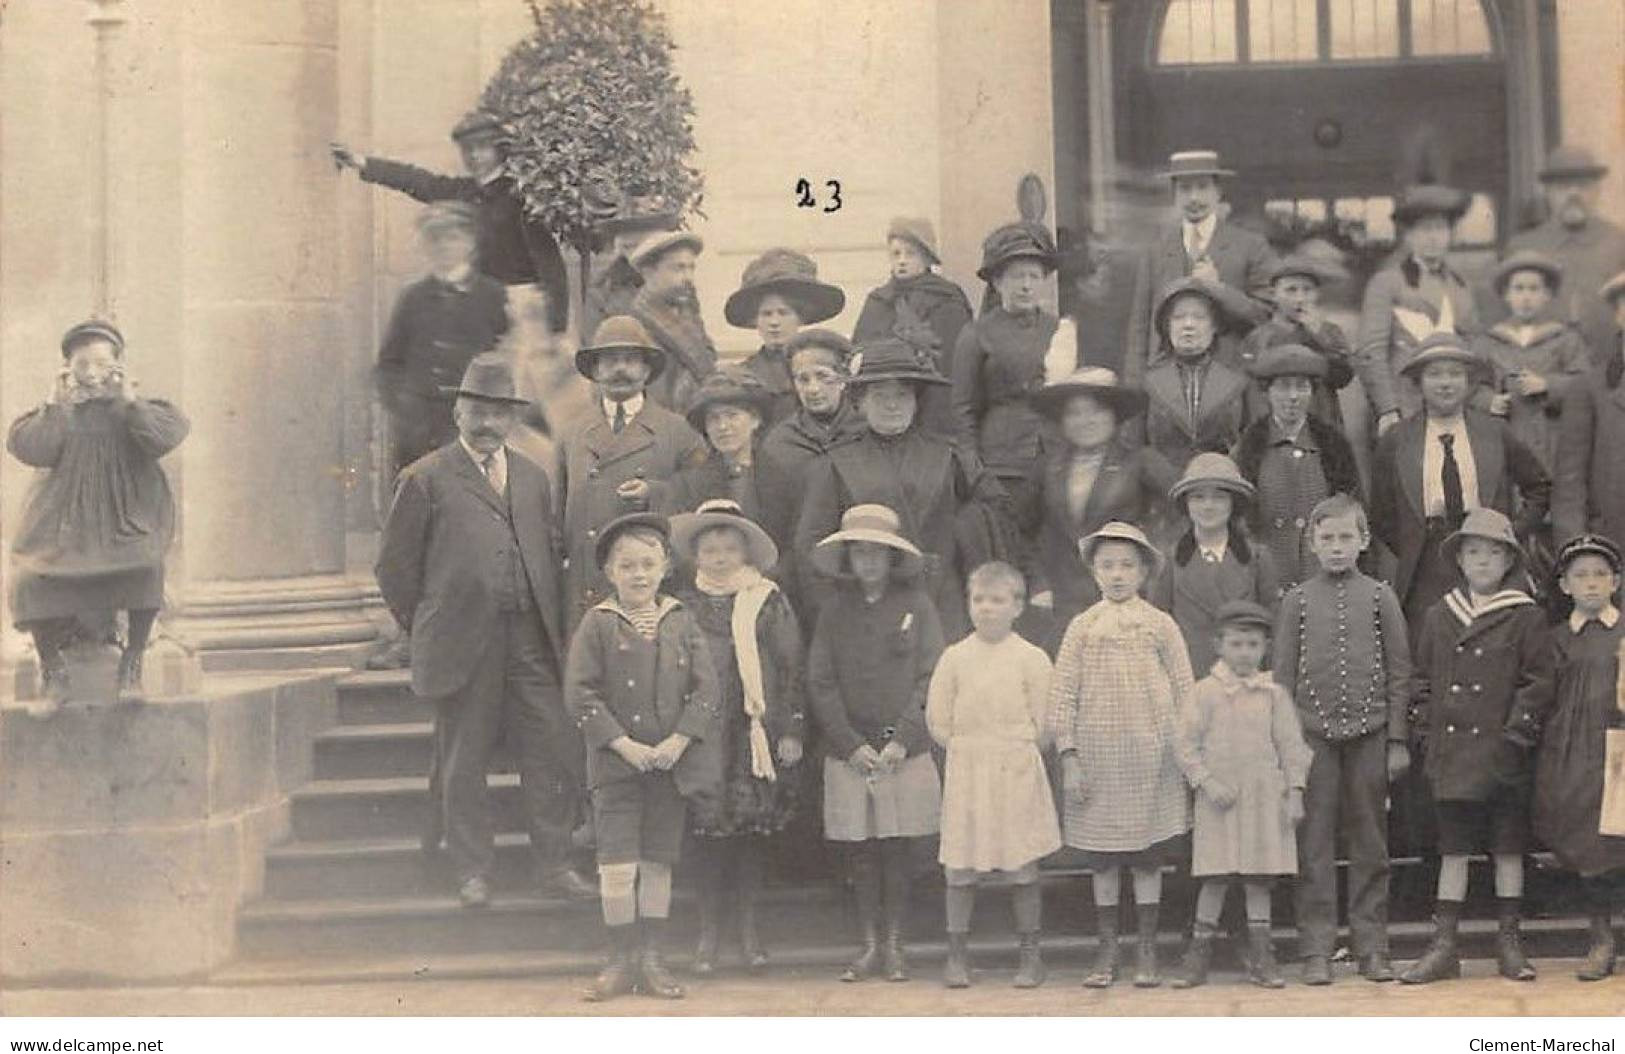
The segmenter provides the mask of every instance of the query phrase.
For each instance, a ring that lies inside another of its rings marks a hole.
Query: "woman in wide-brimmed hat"
[[[894,337],[931,350],[939,373],[952,377],[952,359],[960,334],[973,317],[971,305],[960,285],[936,271],[942,262],[934,227],[927,218],[895,217],[887,227],[886,238],[890,269],[888,281],[869,292],[852,332],[852,339],[859,343]],[[950,435],[956,428],[950,389],[930,392],[921,411],[922,425]]]
[[[1017,489],[1032,475],[1042,453],[1044,428],[1029,399],[1044,383],[1046,356],[1060,320],[1043,306],[1044,284],[1056,265],[1055,245],[1048,230],[1037,224],[1023,222],[1000,226],[985,239],[978,276],[988,283],[992,303],[985,306],[980,316],[960,333],[952,364],[953,401],[961,444],[977,452],[986,467],[1010,489]]]
[[[1100,599],[1098,587],[1080,558],[1077,542],[1109,521],[1122,521],[1150,526],[1178,472],[1152,448],[1126,446],[1120,439],[1123,426],[1144,412],[1147,397],[1142,392],[1122,386],[1113,372],[1101,367],[1085,367],[1045,385],[1030,398],[1036,411],[1046,419],[1056,438],[1017,506],[1017,517],[1024,534],[1033,539],[1029,572],[1031,603],[1023,618],[1030,623],[1048,621],[1048,627],[1037,626],[1034,636],[1053,653],[1061,633],[1073,617]]]
[[[764,576],[777,562],[777,549],[769,535],[732,500],[713,499],[670,519],[672,547],[678,559],[692,566],[692,585],[677,591],[705,638],[717,676],[721,714],[722,792],[716,799],[694,806],[692,821],[697,840],[700,881],[700,934],[693,967],[702,976],[715,970],[721,924],[730,902],[736,907],[740,946],[746,967],[755,971],[768,963],[757,925],[757,903],[763,882],[765,838],[782,831],[795,813],[800,785],[804,726],[802,633],[792,608],[774,581]]]
[[[1443,329],[1471,335],[1478,327],[1476,304],[1467,283],[1447,262],[1453,228],[1470,206],[1470,197],[1464,190],[1436,183],[1422,183],[1406,187],[1397,197],[1393,216],[1404,250],[1374,275],[1366,287],[1356,342],[1356,361],[1364,364],[1358,373],[1377,420],[1379,432],[1385,431],[1400,417],[1409,417],[1421,409],[1418,395],[1396,381],[1421,341],[1432,333]]]
[[[809,469],[795,546],[798,554],[809,554],[818,540],[833,531],[845,509],[857,504],[880,503],[893,507],[902,520],[903,532],[926,552],[927,584],[949,633],[962,636],[969,626],[962,583],[964,573],[988,559],[1005,557],[1012,548],[1010,514],[1005,491],[971,451],[918,425],[918,409],[922,392],[946,384],[929,357],[910,344],[891,338],[859,346],[847,384],[865,427],[854,441],[835,446]]]
[[[1152,320],[1168,357],[1146,373],[1144,384],[1149,406],[1143,424],[1137,425],[1146,444],[1158,450],[1173,466],[1184,466],[1197,451],[1230,449],[1254,414],[1249,401],[1248,385],[1242,373],[1216,358],[1219,336],[1240,324],[1227,308],[1225,294],[1207,279],[1188,277],[1169,283],[1159,299]]]
[[[772,397],[765,424],[770,425],[795,412],[796,399],[786,354],[786,344],[802,326],[822,323],[838,315],[845,306],[845,295],[839,287],[818,280],[815,261],[802,253],[786,248],[770,248],[745,267],[739,288],[726,301],[724,313],[728,323],[737,327],[757,330],[763,346],[743,362],[743,368],[754,375]]]
[[[1245,523],[1257,493],[1228,455],[1204,452],[1191,459],[1179,480],[1169,489],[1168,502],[1184,518],[1185,528],[1168,551],[1165,572],[1152,585],[1148,599],[1173,617],[1185,639],[1193,671],[1205,674],[1215,663],[1214,638],[1219,608],[1227,601],[1248,600],[1273,611],[1278,603],[1280,590],[1275,561],[1268,547],[1255,546]]]
[[[689,512],[706,499],[726,498],[737,502],[752,519],[761,516],[763,509],[758,490],[756,451],[772,396],[754,376],[735,366],[720,369],[703,380],[687,406],[686,417],[691,427],[707,440],[708,454],[703,463],[677,471],[664,493],[662,507],[670,513]]]

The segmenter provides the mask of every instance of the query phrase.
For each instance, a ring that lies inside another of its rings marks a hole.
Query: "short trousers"
[[[1441,854],[1460,855],[1475,853],[1524,853],[1531,843],[1531,804],[1527,790],[1498,789],[1487,801],[1437,801],[1435,808],[1438,824],[1438,849]]]
[[[671,772],[640,773],[636,778],[617,780],[597,786],[590,792],[597,843],[597,861],[600,865],[630,863],[641,860],[657,863],[675,864],[679,859],[683,833],[687,825],[687,803],[677,789]]]

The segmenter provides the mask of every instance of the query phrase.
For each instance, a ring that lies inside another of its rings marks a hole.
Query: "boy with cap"
[[[667,367],[665,356],[635,317],[617,316],[604,321],[588,346],[576,352],[577,371],[597,385],[596,406],[576,420],[560,441],[560,488],[568,561],[568,580],[565,604],[566,624],[573,629],[580,616],[608,596],[607,585],[593,557],[600,529],[616,516],[660,507],[667,483],[678,470],[705,461],[707,445],[681,417],[650,399],[645,390]]]
[[[1616,456],[1625,446],[1625,352],[1625,270],[1621,271],[1602,287],[1598,296],[1613,311],[1614,327],[1604,347],[1605,352],[1585,381],[1573,390],[1566,401],[1560,425],[1553,511],[1554,533],[1559,540],[1591,531],[1612,538],[1625,537],[1625,473],[1620,472]]]
[[[1265,349],[1279,345],[1295,345],[1309,350],[1323,359],[1326,365],[1313,397],[1311,412],[1340,433],[1344,431],[1344,421],[1338,393],[1354,378],[1348,339],[1341,328],[1324,314],[1319,305],[1323,285],[1346,279],[1348,275],[1337,265],[1300,250],[1278,261],[1270,269],[1270,291],[1274,307],[1272,316],[1252,330],[1241,343],[1242,365],[1250,370]]]
[[[549,330],[562,334],[568,325],[569,285],[565,260],[553,233],[527,213],[522,193],[504,170],[503,127],[494,115],[475,109],[459,121],[450,134],[461,152],[467,175],[445,176],[402,162],[358,155],[341,142],[330,146],[335,166],[355,169],[363,181],[387,186],[424,203],[452,199],[471,203],[476,209],[476,266],[509,289],[510,302],[514,301],[516,291],[537,288],[545,295]]]
[[[1459,530],[1446,539],[1439,556],[1457,566],[1461,582],[1427,611],[1417,636],[1412,693],[1417,735],[1425,742],[1424,771],[1435,803],[1441,864],[1437,887],[1434,940],[1423,958],[1400,976],[1402,983],[1419,984],[1461,975],[1455,934],[1467,891],[1469,853],[1491,853],[1500,924],[1497,951],[1499,973],[1510,980],[1533,981],[1536,972],[1522,950],[1519,921],[1523,883],[1523,854],[1530,844],[1530,784],[1541,722],[1553,699],[1553,670],[1543,610],[1521,588],[1524,558],[1510,520],[1499,511],[1481,508],[1469,511]]]
[[[1166,355],[1152,324],[1154,300],[1171,282],[1184,277],[1200,277],[1220,288],[1226,312],[1248,327],[1263,322],[1269,315],[1267,300],[1270,284],[1269,267],[1274,255],[1263,236],[1228,222],[1221,214],[1221,178],[1235,176],[1235,172],[1220,165],[1218,153],[1210,149],[1174,152],[1164,175],[1170,180],[1180,220],[1146,249],[1137,271],[1130,311],[1128,347],[1124,358],[1124,383],[1139,387],[1147,371]],[[1223,355],[1233,361],[1238,351],[1231,345]]]

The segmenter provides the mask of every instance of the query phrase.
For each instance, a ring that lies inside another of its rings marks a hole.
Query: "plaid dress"
[[[1177,758],[1179,716],[1191,705],[1194,683],[1185,644],[1174,619],[1138,597],[1122,603],[1102,601],[1075,618],[1067,630],[1058,653],[1050,693],[1048,724],[1058,751],[1076,750],[1084,771],[1082,797],[1068,789],[1063,801],[1063,844],[1090,852],[1138,853],[1190,831],[1190,796]]]

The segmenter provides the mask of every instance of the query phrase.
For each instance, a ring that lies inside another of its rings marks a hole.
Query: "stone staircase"
[[[598,959],[602,936],[597,904],[568,903],[539,896],[528,883],[528,841],[522,829],[518,777],[505,762],[488,778],[498,835],[493,904],[486,910],[463,910],[444,862],[427,861],[418,844],[425,811],[432,725],[429,709],[411,697],[405,673],[365,673],[344,676],[337,684],[337,722],[314,740],[313,779],[291,795],[291,836],[266,854],[263,897],[242,907],[238,920],[238,957],[212,978],[219,983],[251,984],[435,976],[521,976],[555,972],[590,973]],[[778,965],[834,964],[850,953],[853,921],[830,858],[814,834],[782,853],[764,905],[765,938]],[[1091,948],[1094,922],[1083,871],[1060,859],[1046,864],[1045,946],[1061,963]],[[1584,936],[1565,884],[1537,866],[1530,875],[1532,942],[1540,955],[1579,954]],[[1394,955],[1415,956],[1426,942],[1430,868],[1412,858],[1395,862]],[[930,856],[922,852],[911,931],[919,936],[919,958],[941,955],[941,880]],[[980,899],[974,933],[978,944],[1014,952],[1007,899],[997,891]],[[1194,890],[1189,879],[1174,879],[1165,888],[1164,937],[1171,955],[1187,919]],[[1490,955],[1494,910],[1486,900],[1471,905],[1463,936],[1470,954]],[[680,963],[695,920],[679,868],[675,958]],[[1280,890],[1275,915],[1278,925],[1291,924],[1290,897]],[[1474,866],[1474,895],[1490,888],[1487,866]]]

